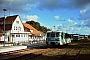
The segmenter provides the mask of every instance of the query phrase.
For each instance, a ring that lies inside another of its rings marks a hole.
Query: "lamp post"
[[[54,28],[55,31],[55,26],[53,26]]]
[[[4,9],[3,8],[4,14],[4,48],[5,46],[5,12],[8,10]]]

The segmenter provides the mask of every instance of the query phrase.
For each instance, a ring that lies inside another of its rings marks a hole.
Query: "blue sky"
[[[3,8],[6,8],[7,9],[6,16],[12,15],[16,15],[16,14],[20,15],[21,20],[24,22],[33,20],[38,22],[43,26],[47,27],[51,29],[54,29],[54,25],[56,30],[61,30],[65,32],[72,33],[86,34],[90,34],[90,0],[0,0],[0,14],[1,12],[0,16],[2,17],[3,15],[4,17]]]

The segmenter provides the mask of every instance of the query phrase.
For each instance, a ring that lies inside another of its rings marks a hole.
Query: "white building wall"
[[[13,23],[11,31],[11,33],[20,33],[24,32],[24,27],[18,15],[17,17]]]
[[[5,41],[8,42],[8,40],[7,36],[2,36],[0,41],[4,41],[4,37],[5,37]]]
[[[28,34],[21,34],[20,37],[16,37],[15,41],[16,43],[21,42],[28,42]],[[24,36],[21,36],[22,35]]]
[[[0,38],[0,41],[4,41],[4,37],[3,34]]]
[[[20,42],[26,41],[24,42],[28,41],[28,36],[29,32],[24,32],[24,27],[22,23],[22,21],[21,21],[19,16],[17,16],[17,17],[13,23],[12,26],[11,33],[11,38],[12,42],[17,42],[15,43]],[[17,35],[20,35],[18,38]],[[15,36],[12,37],[13,34]],[[23,36],[21,36],[22,34]],[[26,36],[24,36],[25,34]],[[28,34],[26,34],[26,33],[27,33]]]

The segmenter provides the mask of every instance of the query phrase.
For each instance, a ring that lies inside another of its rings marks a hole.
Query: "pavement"
[[[4,47],[0,47],[0,53],[5,52],[12,51],[16,50],[25,49],[28,47],[26,46],[6,46]]]
[[[47,44],[43,43],[37,43],[33,44],[27,44],[20,46],[10,46],[12,45],[3,47],[0,46],[0,53],[5,52],[7,52],[17,50],[24,49],[32,47],[45,46]]]

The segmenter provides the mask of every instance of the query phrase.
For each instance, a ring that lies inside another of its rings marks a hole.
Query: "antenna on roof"
[[[11,1],[9,4],[9,17],[10,15],[10,9]]]
[[[9,7],[9,17],[10,15],[10,5]]]

